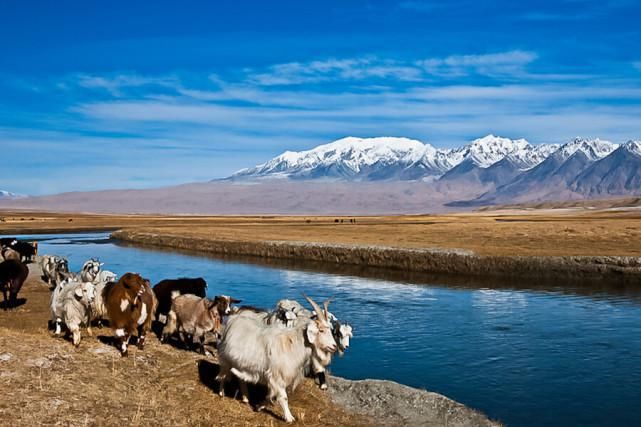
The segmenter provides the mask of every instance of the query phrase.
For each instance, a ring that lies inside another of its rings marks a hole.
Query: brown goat
[[[222,316],[219,314],[221,301],[218,296],[214,301],[205,298],[201,298],[192,294],[178,295],[176,291],[172,300],[171,309],[169,312],[167,323],[163,330],[162,337],[162,341],[166,342],[168,338],[178,332],[185,344],[198,345],[201,353],[206,354],[204,344],[206,334],[212,332],[217,334],[220,333],[222,322]],[[191,338],[191,343],[187,342],[185,335]]]
[[[185,344],[189,344],[185,339],[184,335],[190,336],[192,345],[198,345],[201,353],[206,354],[204,346],[205,338],[206,334],[212,332],[219,336],[222,328],[222,319],[232,312],[232,304],[242,302],[232,297],[221,295],[217,296],[212,300],[187,294],[183,295],[179,295],[175,290],[172,294],[172,300],[171,309],[168,315],[168,321],[163,331],[161,340],[165,342],[169,337],[177,332],[180,334],[182,340]]]
[[[146,335],[150,329],[157,304],[156,298],[148,281],[136,273],[125,273],[117,283],[111,283],[105,286],[102,296],[109,316],[110,325],[113,329],[122,356],[127,356],[129,339],[135,332],[138,337],[138,348],[143,349]]]
[[[17,296],[21,288],[29,273],[28,267],[18,260],[9,259],[0,263],[0,290],[3,292],[4,302],[3,301],[5,311],[10,306],[14,307],[17,303]]]

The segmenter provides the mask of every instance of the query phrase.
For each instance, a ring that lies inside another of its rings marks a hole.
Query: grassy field
[[[47,213],[1,212],[0,233],[8,235],[21,233],[129,229],[168,235],[249,242],[256,241],[286,241],[370,245],[410,248],[434,248],[471,250],[480,255],[564,255],[641,256],[641,210],[566,208],[558,209],[491,211],[467,214],[376,217],[230,216],[224,217],[184,216],[54,214]]]

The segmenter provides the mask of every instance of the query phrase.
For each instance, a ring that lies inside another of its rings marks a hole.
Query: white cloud
[[[411,82],[416,82],[437,77],[462,77],[475,74],[493,77],[526,76],[525,67],[537,59],[537,54],[529,51],[514,50],[480,55],[456,55],[440,58],[430,58],[418,61],[403,61],[380,58],[373,56],[339,59],[334,58],[305,62],[293,62],[273,65],[264,70],[246,70],[246,79],[247,83],[269,86],[299,85],[333,81],[360,81],[371,79]]]
[[[123,93],[123,89],[135,87],[148,86],[179,87],[180,85],[178,78],[174,76],[145,76],[134,74],[96,75],[85,74],[78,74],[70,77],[80,87],[91,89],[104,89],[114,96],[121,96]]]
[[[308,83],[315,83],[327,81],[347,80],[361,80],[369,78],[401,80],[402,81],[415,81],[421,79],[421,70],[410,64],[405,64],[392,60],[384,60],[374,57],[359,57],[361,58],[337,59],[333,58],[308,62],[293,62],[273,65],[263,72],[251,73],[246,80],[261,85],[296,85]]]
[[[526,66],[537,59],[537,54],[529,51],[516,50],[504,52],[480,55],[455,55],[442,58],[432,58],[417,62],[428,73],[436,76],[449,77],[460,77],[472,74],[476,74],[494,77],[518,75],[524,74]]]

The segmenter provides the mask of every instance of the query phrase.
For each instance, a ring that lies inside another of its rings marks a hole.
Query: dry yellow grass
[[[355,217],[355,223],[350,222],[350,217],[294,217],[290,216],[260,217],[208,217],[200,216],[98,215],[1,212],[0,233],[9,234],[39,231],[63,232],[67,231],[129,228],[166,235],[203,238],[215,240],[267,241],[286,241],[373,245],[409,248],[454,248],[471,250],[482,255],[600,255],[641,256],[641,210],[607,210],[561,209],[532,211],[498,211],[466,214],[380,217]]]

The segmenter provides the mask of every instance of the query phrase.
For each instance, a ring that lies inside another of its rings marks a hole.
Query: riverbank
[[[40,279],[40,270],[32,263],[29,277],[19,296],[27,301],[11,311],[0,311],[0,395],[0,419],[11,425],[39,425],[53,422],[68,425],[110,425],[126,423],[133,425],[281,425],[278,407],[266,412],[255,412],[234,398],[220,399],[216,393],[217,386],[214,380],[217,368],[216,359],[177,349],[151,338],[144,351],[133,351],[129,358],[121,358],[107,340],[112,335],[109,329],[94,329],[96,337],[88,337],[84,330],[81,345],[76,349],[67,340],[53,337],[46,327],[49,314],[50,291]],[[331,377],[329,393],[321,392],[312,380],[307,380],[290,396],[290,406],[300,425],[310,426],[371,425],[496,426],[481,414],[440,395],[384,381],[352,381]],[[261,390],[253,390],[258,396]]]
[[[431,274],[447,274],[492,277],[537,278],[621,281],[627,283],[641,281],[641,258],[637,257],[541,256],[488,256],[478,255],[470,251],[450,249],[413,249],[393,247],[346,245],[284,241],[248,241],[220,240],[215,237],[186,237],[172,233],[158,233],[129,230],[121,230],[112,233],[112,237],[120,241],[150,246],[199,251],[224,256],[250,256],[264,258],[292,259],[326,263],[342,264],[420,272]]]

